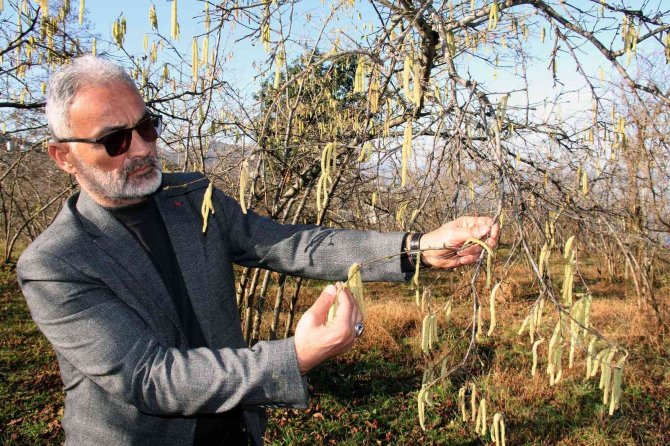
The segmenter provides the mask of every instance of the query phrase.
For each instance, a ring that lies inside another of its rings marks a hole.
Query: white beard
[[[145,158],[135,158],[129,161],[118,174],[101,171],[95,167],[77,159],[71,161],[77,169],[77,179],[83,188],[112,202],[121,204],[125,201],[145,198],[156,192],[161,185],[162,175],[157,156],[149,156]],[[129,177],[131,173],[145,166],[155,167],[144,174]]]

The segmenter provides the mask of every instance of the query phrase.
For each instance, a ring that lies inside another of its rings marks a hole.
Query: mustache
[[[127,163],[124,167],[123,172],[123,176],[127,178],[131,173],[137,170],[148,166],[156,169],[160,169],[159,157],[151,155],[143,158],[134,158]]]

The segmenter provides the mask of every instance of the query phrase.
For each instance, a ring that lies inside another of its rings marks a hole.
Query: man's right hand
[[[303,315],[297,324],[294,338],[296,353],[300,370],[303,375],[323,361],[346,351],[351,348],[356,338],[354,325],[363,320],[362,314],[349,290],[340,283],[336,286],[332,285],[327,286],[316,301]],[[328,311],[337,298],[338,303],[334,318],[328,322]]]

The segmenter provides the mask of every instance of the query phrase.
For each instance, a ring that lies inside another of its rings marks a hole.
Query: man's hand
[[[323,361],[346,351],[352,346],[356,338],[354,325],[363,320],[362,314],[349,290],[340,283],[336,286],[328,285],[313,305],[303,314],[296,327],[294,339],[297,358],[301,373],[304,374]],[[329,322],[327,318],[329,309],[337,298],[338,304],[333,320]]]
[[[465,216],[443,225],[437,229],[422,236],[419,249],[428,251],[422,251],[422,258],[424,262],[434,267],[445,268],[452,268],[473,263],[478,259],[482,250],[481,246],[474,244],[464,249],[460,249],[464,242],[470,238],[482,239],[486,237],[485,243],[493,249],[497,244],[499,232],[498,224],[493,225],[493,219],[489,217],[475,217]]]

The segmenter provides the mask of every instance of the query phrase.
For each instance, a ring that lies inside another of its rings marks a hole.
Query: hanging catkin
[[[532,349],[533,359],[531,372],[531,376],[535,376],[536,375],[538,359],[538,348],[541,343],[544,342],[544,338],[539,339],[533,343]]]
[[[612,362],[613,358],[617,351],[617,348],[610,348],[608,354],[604,356],[601,366],[601,379],[599,384],[599,388],[603,390],[603,404],[607,405],[608,404],[611,391],[610,392],[610,387],[612,376]]]
[[[486,404],[486,400],[487,399],[483,398],[480,401],[479,412],[479,416],[481,425],[480,430],[480,435],[485,436],[487,432],[487,423]]]
[[[548,347],[548,356],[547,373],[550,378],[550,385],[553,386],[557,381],[558,370],[560,363],[556,365],[556,352],[560,347],[562,341],[561,324],[561,317],[559,313],[559,317],[555,327],[551,338]]]
[[[422,306],[421,305],[421,294],[420,289],[421,291],[420,280],[420,259],[421,253],[417,252],[416,254],[407,254],[416,256],[415,261],[415,269],[414,274],[412,279],[412,283],[415,290],[415,301],[418,307]]]
[[[489,15],[488,30],[490,31],[494,30],[497,26],[499,19],[499,8],[497,2],[494,0],[490,6]]]
[[[489,329],[486,336],[491,336],[496,326],[496,314],[495,299],[497,291],[501,284],[500,282],[495,285],[490,294],[490,324]]]
[[[319,212],[324,209],[328,201],[328,185],[333,183],[330,175],[332,168],[336,165],[337,155],[336,145],[333,143],[327,143],[322,152],[321,163],[321,175],[317,183],[317,208]]]
[[[407,183],[408,169],[408,165],[409,159],[411,155],[412,145],[413,131],[412,124],[412,120],[413,119],[409,118],[406,123],[403,140],[402,151],[401,176],[401,186],[405,186]]]
[[[155,6],[152,2],[152,4],[149,11],[149,19],[151,28],[156,31],[158,30],[158,22],[157,15],[155,7]],[[83,4],[83,0],[81,0],[82,2]]]
[[[551,249],[550,251],[549,246],[546,241],[541,250],[539,259],[538,264],[539,275],[542,276],[544,275],[545,271],[548,271],[548,267],[547,265],[549,257],[551,253]]]
[[[285,53],[283,49],[280,49],[277,54],[275,64],[275,75],[273,85],[273,89],[278,90],[279,89],[281,80],[281,70],[285,64]]]
[[[205,67],[206,68],[208,62],[209,46],[209,38],[206,34],[203,38],[201,54],[200,65]]]
[[[425,422],[425,406],[426,386],[422,386],[422,387],[417,396],[417,406],[419,418],[420,425],[422,430],[426,431]]]
[[[591,372],[594,365],[595,343],[597,339],[594,335],[589,343],[587,351],[586,366],[586,375],[585,377],[587,380],[591,378]]]
[[[422,321],[421,342],[421,346],[423,353],[428,354],[430,351],[430,329],[431,331],[430,322],[430,315],[425,315]]]
[[[489,289],[491,281],[491,262],[493,253],[490,247],[484,242],[478,239],[474,238],[468,238],[463,244],[463,248],[471,244],[476,244],[480,246],[485,250],[487,254],[486,259],[486,288]]]
[[[194,37],[192,43],[192,63],[191,61],[192,69],[192,79],[195,84],[198,78],[199,66],[199,52],[197,39],[198,38]]]
[[[415,107],[420,107],[423,96],[423,93],[421,79],[421,67],[420,63],[413,63],[413,73],[414,85],[412,97],[412,100]]]
[[[624,364],[627,358],[627,353],[616,363],[613,373],[611,394],[610,398],[609,415],[613,415],[614,411],[619,408],[621,399],[622,392],[621,388],[623,375],[623,370]]]
[[[379,110],[380,86],[379,80],[375,77],[371,79],[370,84],[369,100],[370,102],[370,113],[377,113]]]
[[[476,387],[474,383],[470,383],[471,396],[470,400],[471,412],[471,422],[475,422],[477,415],[477,392]]]
[[[363,315],[365,314],[364,297],[364,291],[362,279],[361,268],[361,264],[355,263],[350,266],[348,273],[347,285],[355,299],[360,310]]]
[[[177,18],[177,0],[172,0],[171,15],[171,35],[172,39],[177,40],[179,39],[180,30],[179,29],[179,24]]]
[[[201,214],[203,219],[203,223],[202,232],[206,233],[208,222],[209,213],[214,214],[215,212],[212,201],[213,187],[213,183],[211,180],[204,194],[201,209]]]
[[[366,58],[362,55],[358,57],[354,81],[354,93],[365,93],[365,80],[367,72]]]
[[[463,422],[467,422],[467,413],[465,403],[465,398],[466,390],[467,390],[465,386],[464,386],[459,389],[458,398],[458,403],[460,410]]]
[[[403,73],[402,77],[403,81],[403,90],[406,97],[411,98],[410,81],[412,71],[412,67],[413,63],[410,54],[405,57],[403,68]]]
[[[505,426],[503,417],[501,413],[497,413],[493,416],[493,420],[491,428],[491,433],[492,439],[495,443],[496,446],[506,446],[505,431]]]
[[[239,182],[239,200],[242,211],[245,215],[247,212],[247,208],[245,200],[245,194],[248,180],[249,176],[249,164],[247,160],[244,160],[241,166]]]

